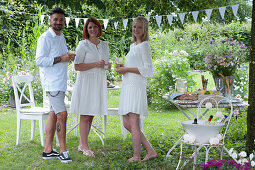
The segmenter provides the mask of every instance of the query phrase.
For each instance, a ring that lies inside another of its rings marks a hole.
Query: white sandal
[[[78,146],[78,151],[83,153],[83,155],[88,156],[95,157],[94,152],[90,150],[86,150],[82,149],[79,147]]]

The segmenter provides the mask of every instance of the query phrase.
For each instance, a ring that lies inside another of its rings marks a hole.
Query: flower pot
[[[234,79],[234,75],[230,76],[226,76],[229,82],[232,82],[229,84],[230,88],[229,92],[228,94],[227,89],[228,89],[226,81],[220,76],[213,76],[213,77],[215,84],[216,90],[223,94],[223,96],[227,97],[232,96],[233,89]]]

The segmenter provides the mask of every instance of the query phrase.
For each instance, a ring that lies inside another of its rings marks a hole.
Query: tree
[[[250,153],[254,151],[255,149],[254,143],[255,135],[255,91],[254,93],[255,85],[255,76],[253,75],[255,72],[255,7],[255,1],[253,1],[252,18],[251,37],[251,47],[250,54],[249,73],[249,97],[248,101],[249,105],[247,115],[247,140],[246,144],[247,152]]]

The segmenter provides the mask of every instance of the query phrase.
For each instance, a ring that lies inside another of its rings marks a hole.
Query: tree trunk
[[[255,150],[254,142],[255,136],[255,89],[255,76],[253,75],[255,72],[255,8],[254,10],[255,4],[255,0],[253,0],[252,18],[251,33],[251,47],[250,54],[249,73],[249,92],[248,101],[249,105],[247,115],[247,134],[246,149],[248,153],[250,153],[254,150]]]

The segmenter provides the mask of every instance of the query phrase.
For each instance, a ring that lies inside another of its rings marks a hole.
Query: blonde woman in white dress
[[[148,141],[143,133],[140,129],[139,123],[141,118],[147,117],[148,111],[147,97],[146,90],[146,86],[147,78],[153,77],[153,73],[152,62],[150,52],[150,47],[148,41],[148,20],[144,17],[138,17],[133,21],[132,32],[132,40],[134,43],[130,46],[130,50],[125,59],[125,66],[117,65],[116,71],[121,74],[123,74],[122,90],[121,91],[119,105],[119,114],[124,116],[124,127],[131,133],[132,137],[132,141],[134,152],[133,156],[127,161],[132,162],[141,161],[141,143],[147,151],[147,155],[145,157],[142,161],[145,161],[157,157],[157,154]]]
[[[80,122],[79,126],[80,136],[80,143],[78,147],[78,151],[82,152],[85,156],[94,156],[94,152],[90,150],[88,142],[88,137],[91,127],[94,116],[103,115],[107,115],[107,90],[106,69],[104,69],[104,64],[109,61],[109,47],[107,42],[98,39],[102,34],[102,28],[99,21],[95,18],[88,18],[85,24],[84,23],[83,36],[84,40],[80,41],[78,46],[76,50],[76,57],[74,62],[75,66],[75,70],[78,71],[76,81],[73,92],[71,103],[70,113],[80,114]],[[109,63],[108,70],[111,66]]]

